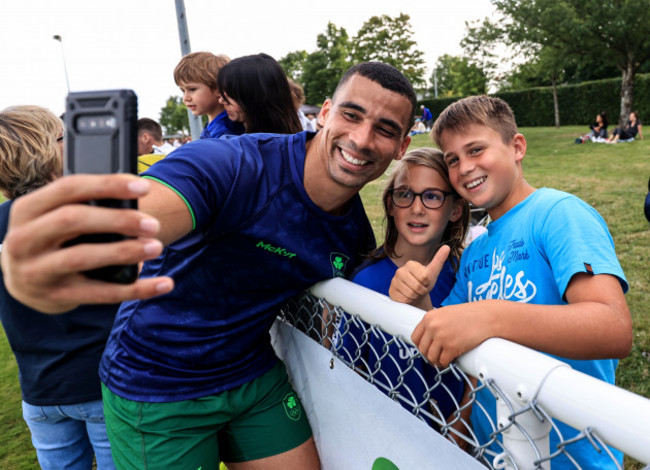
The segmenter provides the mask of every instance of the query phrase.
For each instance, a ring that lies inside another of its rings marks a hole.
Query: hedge
[[[602,111],[606,111],[610,122],[610,126],[617,126],[620,104],[621,78],[615,78],[585,82],[575,85],[562,85],[558,87],[558,99],[561,125],[587,125],[595,121],[595,115]],[[514,111],[518,126],[554,126],[553,96],[551,87],[539,87],[519,91],[503,92],[491,94],[504,99]],[[650,74],[636,74],[634,88],[634,102],[633,109],[638,111],[641,121],[650,119]],[[449,98],[429,99],[421,100],[420,104],[427,106],[435,117],[447,106],[461,97],[451,97]]]

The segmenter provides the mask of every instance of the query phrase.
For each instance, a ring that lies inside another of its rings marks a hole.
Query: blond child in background
[[[174,70],[174,80],[183,93],[183,101],[187,108],[196,116],[207,115],[208,121],[199,138],[217,138],[223,135],[240,135],[244,133],[244,128],[242,124],[234,122],[229,119],[224,107],[219,100],[221,96],[218,90],[217,83],[218,71],[231,60],[225,55],[215,55],[209,52],[195,52],[184,56]]]

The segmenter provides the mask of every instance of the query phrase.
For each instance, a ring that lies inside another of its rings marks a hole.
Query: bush
[[[563,85],[558,87],[558,97],[561,125],[587,125],[594,122],[596,114],[606,110],[612,130],[617,124],[620,108],[621,78],[614,78],[595,81],[584,82],[576,85]],[[555,125],[554,118],[552,87],[538,87],[519,91],[500,92],[492,95],[503,99],[511,106],[515,114],[518,125],[528,127],[551,126]],[[650,119],[650,74],[637,74],[635,78],[634,91],[634,110],[638,111],[641,121]],[[461,97],[422,100],[420,104],[427,105],[435,117],[447,106]]]

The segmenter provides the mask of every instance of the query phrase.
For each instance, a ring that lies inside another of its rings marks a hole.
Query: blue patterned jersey
[[[375,242],[359,196],[354,196],[346,216],[333,216],[318,208],[308,196],[302,183],[306,142],[313,134],[303,132],[295,135],[252,134],[216,139],[203,139],[183,146],[149,169],[145,175],[172,187],[186,202],[196,225],[192,232],[166,247],[160,258],[145,263],[141,276],[170,275],[177,285],[172,293],[152,299],[125,302],[119,312],[100,367],[101,378],[115,394],[136,401],[163,402],[191,399],[218,393],[251,381],[269,370],[278,361],[270,344],[268,331],[279,310],[287,300],[320,280],[349,274],[357,261]]]

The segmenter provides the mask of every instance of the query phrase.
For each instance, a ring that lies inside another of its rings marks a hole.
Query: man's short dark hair
[[[163,139],[162,129],[159,123],[149,118],[141,118],[137,121],[138,135],[139,135],[145,132],[149,133],[156,142],[161,142]]]
[[[372,61],[357,64],[348,69],[340,80],[334,93],[333,98],[335,100],[337,91],[354,75],[359,75],[364,77],[377,83],[386,89],[397,93],[407,98],[411,104],[411,109],[409,113],[410,119],[406,131],[408,133],[414,123],[414,115],[417,103],[417,99],[416,94],[409,80],[396,68],[392,66],[381,62]]]

